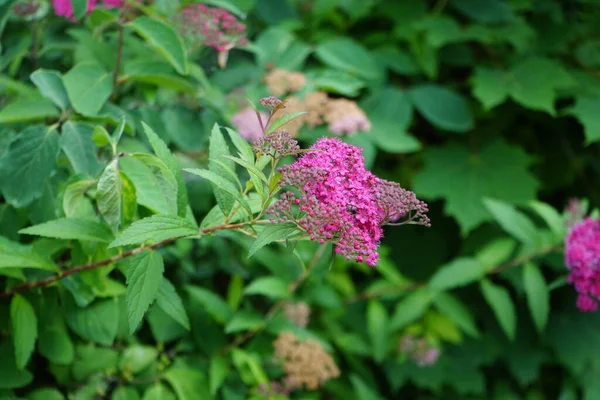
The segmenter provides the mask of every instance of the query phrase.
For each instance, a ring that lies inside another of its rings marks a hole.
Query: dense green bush
[[[594,350],[600,345],[600,320],[595,313],[581,313],[563,261],[563,244],[569,227],[600,204],[600,73],[600,3],[581,0],[215,0],[202,2],[213,8],[187,8],[194,1],[164,0],[89,1],[66,0],[0,0],[0,398],[41,399],[323,399],[600,399],[600,364]],[[271,225],[264,212],[278,195],[280,174],[268,153],[255,151],[243,138],[261,137],[269,112],[257,102],[268,95],[286,99],[268,125],[269,132],[287,128],[306,149],[322,136],[336,137],[362,149],[367,167],[382,178],[398,182],[429,203],[430,228],[415,224],[386,228],[375,268],[336,255],[333,243],[313,241],[292,223]]]

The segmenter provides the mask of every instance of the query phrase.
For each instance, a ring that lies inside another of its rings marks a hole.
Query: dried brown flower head
[[[290,302],[286,302],[284,305],[284,313],[287,319],[291,322],[300,327],[305,328],[308,324],[310,320],[310,306],[303,302],[294,303]]]
[[[279,97],[287,93],[301,90],[306,83],[306,78],[302,73],[289,71],[282,69],[274,69],[265,76],[265,80],[268,88],[271,94]]]
[[[300,342],[296,336],[290,332],[282,332],[274,342],[275,352],[275,359],[283,363],[283,367],[289,380],[299,387],[303,385],[309,390],[314,390],[321,386],[328,380],[332,378],[338,377],[340,373],[339,369],[331,357],[318,341],[308,340],[304,342]]]
[[[365,132],[371,130],[371,124],[364,112],[354,101],[342,98],[337,99],[331,99],[327,102],[326,106],[324,119],[328,124],[329,131],[336,134],[341,135],[343,134],[352,135],[359,131]]]

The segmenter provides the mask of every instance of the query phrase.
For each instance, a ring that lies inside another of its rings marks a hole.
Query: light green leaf
[[[142,400],[177,400],[174,394],[166,387],[160,383],[156,383],[148,388],[144,393]]]
[[[513,12],[510,6],[505,2],[501,0],[451,0],[450,4],[459,11],[475,21],[485,24],[489,24],[504,23],[512,21],[514,18]]]
[[[111,227],[114,232],[117,232],[123,221],[123,185],[121,179],[119,168],[119,159],[115,157],[107,166],[100,177],[98,182],[96,198],[99,211]]]
[[[169,315],[185,328],[190,331],[190,323],[182,301],[173,284],[164,277],[160,284],[156,298],[157,304],[165,313]]]
[[[63,239],[92,241],[105,242],[110,242],[113,238],[112,231],[104,224],[91,219],[75,218],[61,218],[19,230],[19,233],[24,234]]]
[[[267,135],[274,132],[289,122],[297,118],[302,115],[307,114],[307,112],[304,111],[291,113],[286,114],[275,120],[269,123],[269,125],[265,131],[265,135]]]
[[[275,241],[289,238],[299,231],[295,224],[291,223],[278,224],[266,225],[260,232],[248,251],[248,258],[252,257],[256,251],[269,244]]]
[[[111,400],[139,400],[140,398],[137,391],[134,388],[130,387],[120,386],[114,390]]]
[[[435,307],[444,315],[450,319],[460,327],[465,332],[475,338],[481,336],[473,319],[472,312],[455,296],[449,293],[438,293],[434,300]]]
[[[27,399],[28,400],[64,400],[65,398],[61,392],[57,389],[49,388],[45,388],[43,389],[39,389],[29,393]]]
[[[225,333],[233,333],[242,331],[255,330],[262,328],[267,324],[263,316],[257,313],[248,311],[237,311],[229,321],[225,327]]]
[[[23,130],[11,144],[8,149],[0,159],[0,175],[1,189],[6,201],[16,208],[22,208],[41,196],[45,181],[50,177],[54,170],[59,149],[59,137],[56,130],[40,126],[33,126]]]
[[[86,174],[94,178],[101,168],[96,155],[97,150],[94,142],[92,136],[94,128],[90,125],[81,123],[76,123],[69,121],[62,126],[62,133],[60,139],[60,146],[67,156],[75,172]]]
[[[250,144],[235,131],[227,127],[225,129],[228,134],[230,139],[238,151],[241,158],[248,163],[254,164],[255,160],[254,153]]]
[[[85,339],[100,343],[108,346],[112,345],[117,333],[119,321],[119,312],[118,301],[115,299],[111,299],[97,302],[85,308],[81,308],[73,304],[68,310],[66,316],[67,323],[72,330],[80,336]]]
[[[433,300],[432,295],[426,288],[421,288],[407,295],[396,307],[390,322],[389,327],[392,330],[398,330],[420,318],[427,310]]]
[[[12,299],[10,306],[10,315],[16,363],[18,369],[21,370],[25,368],[33,352],[37,336],[37,320],[34,309],[28,301],[22,296],[17,294]]]
[[[357,75],[369,80],[374,80],[378,78],[380,74],[380,70],[374,61],[374,57],[363,46],[348,38],[334,38],[323,42],[318,45],[315,50],[315,55],[324,63],[334,68]]]
[[[0,269],[17,268],[27,268],[40,269],[54,272],[57,271],[57,267],[49,260],[36,253],[29,247],[7,241],[4,241],[2,237],[0,237]]]
[[[562,240],[565,236],[567,232],[567,229],[563,220],[561,216],[554,208],[547,204],[539,201],[533,201],[528,204],[529,208],[533,209],[545,222],[554,234],[556,238]]]
[[[508,96],[508,81],[504,74],[500,71],[478,66],[472,78],[473,92],[473,96],[477,98],[482,104],[484,109],[488,110],[504,102]]]
[[[123,371],[132,372],[130,373],[136,374],[142,371],[156,360],[159,353],[157,349],[149,346],[133,345],[128,347],[122,352],[121,359],[119,363],[119,368]]]
[[[523,283],[527,297],[527,300],[530,311],[538,332],[543,332],[549,316],[550,308],[549,290],[546,282],[538,266],[528,262],[523,268]]]
[[[162,160],[172,173],[177,182],[177,208],[178,210],[177,215],[181,217],[185,217],[186,208],[188,204],[188,198],[186,186],[182,176],[181,170],[177,161],[170,151],[167,146],[153,130],[150,126],[142,122],[143,127],[147,137],[157,157]]]
[[[162,215],[159,214],[136,221],[119,235],[108,247],[111,248],[149,242],[156,243],[167,239],[197,235],[198,231],[194,225],[186,219],[172,215]]]
[[[230,370],[229,362],[227,358],[223,356],[213,356],[210,361],[209,374],[209,379],[210,393],[214,396],[225,380],[229,374]]]
[[[11,341],[4,341],[3,345],[0,348],[0,354],[3,354],[2,361],[0,364],[0,389],[12,389],[27,386],[33,379],[32,374],[26,370],[21,370],[16,367],[15,358],[15,353]]]
[[[220,189],[227,194],[232,198],[241,204],[242,207],[248,211],[248,213],[252,213],[249,205],[247,201],[233,183],[211,171],[199,169],[186,168],[185,171],[189,172],[204,178],[214,184]]]
[[[63,202],[62,206],[64,212],[67,217],[89,217],[95,214],[91,201],[85,197],[85,193],[97,182],[94,180],[80,180],[82,181],[77,181],[70,184],[66,187],[63,196]]]
[[[493,284],[488,280],[482,280],[480,287],[483,295],[486,301],[492,309],[502,329],[510,340],[514,339],[516,331],[516,311],[508,291],[504,288]]]
[[[532,221],[524,214],[520,212],[514,207],[507,203],[489,198],[485,198],[483,201],[487,209],[491,212],[495,219],[503,229],[517,239],[524,243],[535,243],[538,236],[538,233],[536,228]]]
[[[266,177],[263,172],[256,167],[253,162],[249,162],[245,160],[241,159],[237,157],[227,156],[227,157],[243,167],[246,168],[250,176],[251,181],[256,191],[261,198],[265,198],[264,194],[264,190],[263,183],[268,183]]]
[[[168,25],[161,21],[144,16],[142,16],[127,24],[141,36],[167,60],[179,73],[184,75],[188,73],[187,58],[183,41],[179,35]]]
[[[38,97],[28,97],[24,98],[18,99],[4,106],[0,111],[0,123],[11,123],[41,120],[46,118],[57,117],[59,116],[59,112],[49,99]]]
[[[464,235],[483,222],[491,219],[491,215],[482,202],[483,197],[492,197],[515,204],[526,203],[536,198],[536,193],[539,183],[528,170],[530,158],[521,148],[511,147],[506,142],[495,140],[481,147],[477,154],[472,154],[465,147],[453,144],[440,148],[430,148],[425,153],[425,168],[416,176],[413,189],[417,195],[428,199],[441,198],[446,201],[444,208],[446,213],[456,218]]]
[[[133,334],[141,322],[144,315],[148,308],[154,301],[157,295],[160,284],[163,278],[164,266],[161,254],[153,250],[148,250],[129,258],[127,261],[128,268],[127,277],[127,289],[126,300],[128,312],[129,332]]]
[[[121,171],[120,174],[120,178],[122,183],[123,203],[123,217],[125,222],[129,222],[135,217],[137,209],[136,192],[135,187],[129,178]]]
[[[62,80],[62,76],[59,71],[52,70],[38,69],[30,75],[30,79],[38,88],[43,96],[49,99],[57,106],[63,110],[65,110],[70,107],[70,104],[66,90]]]
[[[177,396],[178,400],[196,400],[201,399],[212,400],[214,396],[211,396],[205,376],[202,372],[194,369],[182,369],[184,368],[173,367],[167,371],[164,375],[165,380],[172,386]]]
[[[460,257],[441,267],[431,278],[428,285],[432,290],[442,291],[459,287],[465,286],[484,277],[486,272],[485,266],[476,259],[472,258],[468,258]]]
[[[68,72],[64,75],[63,80],[70,101],[74,108],[77,112],[86,116],[96,116],[110,96],[113,89],[112,78],[112,74],[106,71],[100,64],[93,62],[83,62],[76,65]]]
[[[229,178],[227,170],[235,170],[235,164],[230,160],[225,157],[231,155],[227,144],[218,124],[215,123],[212,129],[209,145],[209,170],[229,180],[233,183],[235,182]],[[218,185],[211,183],[215,197],[219,206],[224,214],[229,214],[233,207],[234,201],[227,193],[218,187]],[[222,165],[218,162],[222,162],[226,165]]]
[[[285,298],[289,295],[287,282],[281,278],[273,276],[263,277],[254,280],[244,289],[244,293],[248,295],[262,295],[273,298]]]
[[[473,117],[468,104],[462,96],[453,91],[442,86],[430,84],[424,84],[415,87],[410,91],[410,95],[417,110],[430,122],[435,126],[445,130],[462,133],[473,129]]]
[[[512,254],[516,247],[517,242],[513,239],[508,237],[504,237],[495,239],[487,243],[477,251],[474,257],[485,266],[486,270],[489,271],[507,261]]]
[[[389,337],[389,318],[385,308],[378,300],[372,300],[368,302],[367,311],[367,329],[371,342],[374,359],[379,363],[383,361],[390,346]]]
[[[229,304],[212,291],[200,287],[192,286],[186,286],[186,290],[189,292],[190,298],[195,300],[202,304],[206,311],[217,321],[221,323],[225,323],[229,321],[233,315],[233,311]]]
[[[576,97],[575,105],[568,110],[568,114],[575,116],[583,126],[586,140],[586,145],[600,140],[600,113],[596,112],[600,109],[600,92],[594,96],[581,95]]]

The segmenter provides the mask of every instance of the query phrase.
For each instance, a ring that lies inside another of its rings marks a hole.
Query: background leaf
[[[159,253],[152,250],[148,250],[128,259],[127,264],[127,290],[126,299],[128,312],[129,330],[131,334],[136,330],[148,308],[155,301],[161,283],[164,269],[163,259]]]

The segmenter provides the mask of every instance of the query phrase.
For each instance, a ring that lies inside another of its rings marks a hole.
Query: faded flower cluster
[[[440,348],[430,345],[424,338],[420,338],[410,335],[405,335],[400,339],[399,352],[406,355],[415,362],[418,366],[423,367],[434,365],[437,361],[440,355]]]
[[[340,373],[339,369],[331,357],[318,341],[310,340],[302,342],[292,333],[288,332],[284,332],[279,334],[278,338],[273,343],[275,350],[274,360],[282,363],[287,376],[285,380],[289,386],[293,385],[297,388],[304,386],[309,390],[314,390],[320,387],[329,379],[338,377]]]
[[[307,327],[310,320],[310,314],[311,310],[309,305],[304,302],[291,303],[293,302],[286,302],[283,307],[283,310],[287,320],[298,326],[303,328]]]
[[[219,52],[227,52],[235,47],[242,46],[247,44],[247,39],[245,35],[246,26],[237,20],[235,16],[225,9],[209,7],[203,4],[191,4],[183,9],[175,16],[174,20],[178,27],[181,34],[187,38],[193,43],[200,43],[206,46],[213,47]]]
[[[569,282],[573,284],[578,294],[577,305],[580,310],[589,312],[598,310],[598,302],[600,299],[600,220],[589,217],[571,227],[566,239],[565,246],[565,264],[570,271],[569,278]]]
[[[72,0],[52,0],[52,4],[56,15],[64,17],[70,19],[71,21],[75,21]],[[114,8],[123,6],[124,0],[102,0],[102,2],[106,8]],[[98,4],[98,0],[88,0],[88,4],[87,13],[89,13],[95,9]]]
[[[274,69],[265,76],[265,81],[270,92],[275,96],[281,96],[285,94],[303,89],[306,83],[306,79],[303,73],[297,72],[293,72],[282,69]]]
[[[321,138],[311,147],[311,151],[305,154],[292,164],[281,167],[282,178],[280,184],[291,187],[296,190],[283,193],[279,200],[269,208],[268,213],[275,215],[274,222],[293,222],[310,235],[310,239],[320,243],[333,242],[337,253],[347,258],[373,266],[377,264],[379,242],[383,235],[382,225],[406,217],[407,221],[429,226],[429,220],[426,216],[427,205],[416,198],[413,193],[403,189],[397,184],[383,180],[366,170],[361,148],[347,144],[336,138]]]

